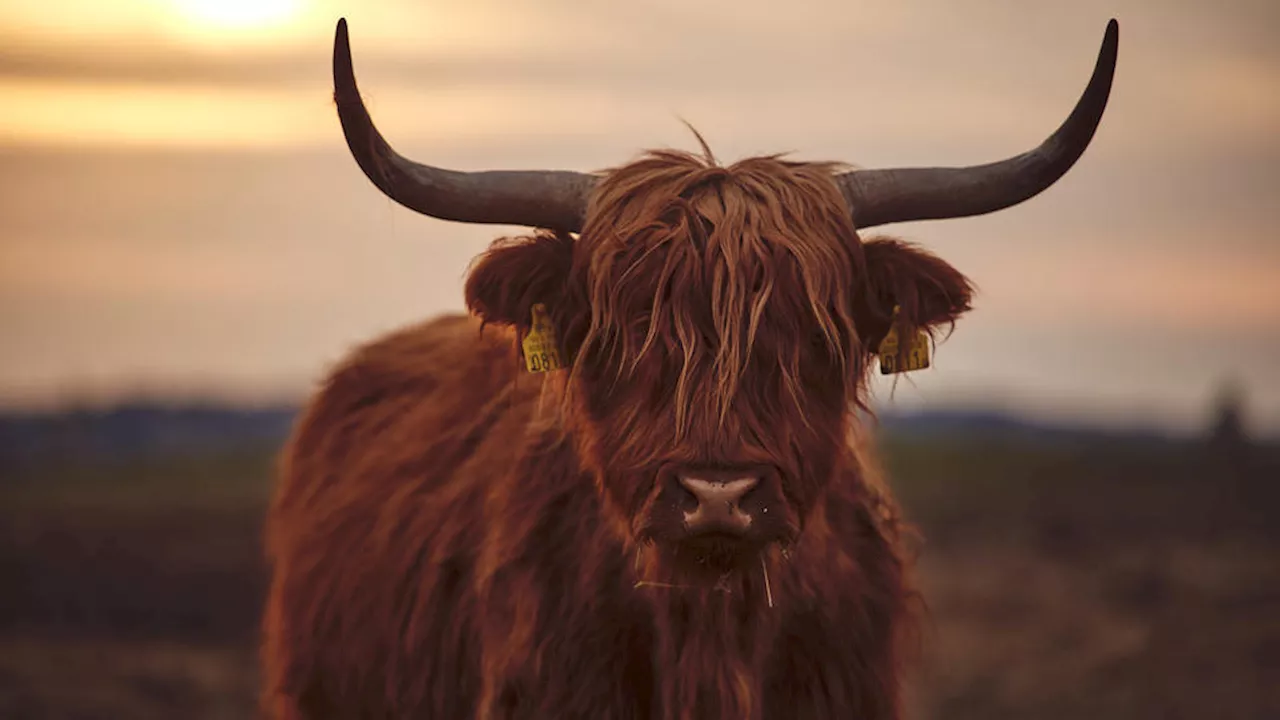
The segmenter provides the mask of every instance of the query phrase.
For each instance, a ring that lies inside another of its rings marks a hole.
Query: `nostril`
[[[679,478],[676,478],[676,482],[672,483],[672,495],[676,503],[682,510],[689,511],[696,510],[702,501],[698,495],[687,487]]]

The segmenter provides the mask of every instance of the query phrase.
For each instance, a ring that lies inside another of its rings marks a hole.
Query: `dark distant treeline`
[[[1072,442],[1093,443],[1112,441],[1128,443],[1159,444],[1184,441],[1192,438],[1162,430],[1144,427],[1108,428],[1080,424],[1038,421],[1002,411],[975,409],[948,409],[927,411],[879,413],[877,417],[880,430],[886,434],[918,438],[952,436],[961,434],[969,438],[986,436],[1018,441],[1056,443]]]
[[[254,443],[280,442],[286,437],[298,409],[291,406],[246,409],[208,404],[172,404],[140,402],[99,409],[80,409],[55,412],[0,413],[0,467],[51,458],[124,459],[143,455],[214,450]]]
[[[52,458],[119,459],[175,452],[193,452],[254,444],[283,443],[299,409],[291,404],[252,409],[207,403],[173,403],[138,401],[107,408],[66,410],[57,412],[0,412],[0,467]],[[1011,439],[1047,442],[1095,441],[1110,439],[1159,443],[1182,439],[1155,430],[1133,429],[1122,432],[1089,427],[1036,422],[1006,412],[978,410],[949,410],[905,413],[884,411],[878,415],[879,428],[886,434],[900,436],[943,436],[958,433],[991,435]]]

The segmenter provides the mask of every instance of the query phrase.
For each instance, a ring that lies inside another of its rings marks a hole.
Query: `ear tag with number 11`
[[[880,369],[882,375],[902,373],[928,368],[930,364],[930,336],[923,330],[916,330],[904,348],[899,336],[897,322],[899,307],[895,306],[893,323],[878,349]]]

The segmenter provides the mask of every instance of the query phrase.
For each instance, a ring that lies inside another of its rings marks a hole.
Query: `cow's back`
[[[387,703],[418,708],[427,716],[452,716],[475,697],[477,666],[471,568],[483,538],[485,490],[513,469],[540,381],[520,375],[509,331],[489,327],[482,335],[478,322],[468,317],[446,317],[404,330],[357,350],[332,373],[303,414],[282,457],[278,486],[268,519],[267,543],[274,576],[265,616],[265,702],[273,717],[386,715]]]

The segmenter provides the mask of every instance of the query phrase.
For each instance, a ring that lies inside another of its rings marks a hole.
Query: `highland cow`
[[[1014,158],[978,167],[869,170],[759,156],[722,167],[712,156],[659,150],[608,172],[455,172],[415,163],[395,153],[372,125],[354,81],[345,23],[339,22],[334,52],[335,98],[349,149],[372,183],[398,202],[437,219],[529,226],[532,234],[497,242],[472,267],[464,291],[471,315],[435,319],[361,347],[331,373],[300,419],[286,451],[267,527],[273,580],[264,620],[265,711],[275,718],[898,718],[903,671],[917,615],[905,526],[862,438],[868,379],[882,339],[947,328],[970,307],[972,288],[960,271],[922,249],[888,238],[859,237],[859,231],[885,223],[976,215],[1018,204],[1049,187],[1080,158],[1101,119],[1115,70],[1118,30],[1111,21],[1089,86],[1066,122],[1042,146]]]

